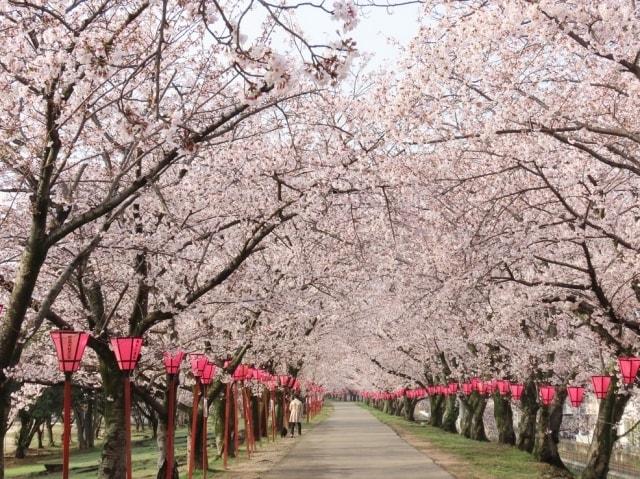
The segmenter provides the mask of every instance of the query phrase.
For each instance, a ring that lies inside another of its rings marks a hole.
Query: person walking
[[[291,437],[294,437],[295,427],[297,424],[298,431],[298,435],[301,435],[301,424],[303,413],[303,404],[298,397],[299,396],[294,396],[292,400],[289,405],[290,414],[289,419],[289,426],[291,433]]]

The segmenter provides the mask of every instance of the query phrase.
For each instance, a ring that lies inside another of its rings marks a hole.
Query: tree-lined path
[[[453,477],[434,463],[430,458],[419,452],[396,435],[390,428],[376,420],[371,414],[352,403],[336,403],[332,416],[307,435],[303,434],[298,443],[291,451],[264,479],[303,478],[307,479],[336,478],[342,477],[376,479],[396,477],[406,479],[447,479]]]

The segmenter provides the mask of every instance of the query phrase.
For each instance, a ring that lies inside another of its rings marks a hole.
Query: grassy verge
[[[365,405],[360,405],[383,423],[389,426],[410,444],[427,454],[436,462],[460,479],[542,479],[564,477],[559,471],[549,466],[535,461],[531,455],[512,447],[490,442],[482,442],[470,440],[458,434],[447,433],[438,428],[407,421],[401,418],[386,414]]]
[[[29,478],[48,479],[59,479],[61,473],[46,474],[44,463],[61,463],[61,448],[48,448],[40,451],[31,450],[25,459],[18,460],[7,457],[5,475],[6,479],[25,479]],[[146,433],[132,433],[132,466],[134,479],[155,479],[157,472],[157,461],[158,455],[156,441]],[[71,475],[74,479],[95,479],[97,475],[97,466],[100,462],[101,452],[101,446],[87,451],[78,451],[72,448],[70,461]],[[187,471],[187,428],[177,429],[175,437],[176,459],[179,465],[180,477],[186,477]],[[215,448],[209,447],[209,470],[216,473],[223,472],[222,459],[215,459],[216,453]],[[308,424],[303,424],[303,428],[308,431],[327,417],[332,412],[332,406],[327,406]],[[234,466],[240,464],[248,460],[242,444],[237,458],[229,458],[229,466],[232,471]],[[268,449],[272,443],[265,438],[257,444],[258,450],[263,448]],[[194,479],[202,478],[202,473],[195,470]],[[214,440],[214,435],[210,434],[210,445]]]

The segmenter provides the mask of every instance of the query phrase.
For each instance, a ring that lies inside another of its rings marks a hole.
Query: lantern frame
[[[541,401],[544,406],[549,406],[553,401],[555,397],[556,391],[554,386],[548,385],[541,385],[539,388],[539,396]]]
[[[58,363],[59,371],[66,373],[72,373],[78,371],[89,338],[89,334],[83,331],[63,330],[56,330],[49,332],[55,347]]]
[[[168,375],[174,375],[179,373],[180,367],[185,353],[180,350],[173,352],[165,351],[163,354],[163,362],[165,370]]]
[[[497,385],[498,392],[499,392],[501,396],[506,396],[509,394],[510,390],[510,381],[506,380],[498,380]]]
[[[640,357],[619,357],[618,360],[619,368],[623,378],[623,382],[625,385],[629,385],[633,383],[637,377],[638,371],[640,368]]]
[[[571,405],[575,408],[579,407],[583,401],[584,397],[585,388],[582,386],[568,386],[567,389],[568,394]]]
[[[516,400],[520,400],[524,391],[524,384],[517,383],[515,384],[510,384],[510,390],[512,398]]]
[[[592,383],[596,397],[599,399],[604,399],[608,392],[611,383],[612,377],[604,375],[593,375],[592,378]]]
[[[208,361],[203,368],[202,373],[200,377],[200,380],[203,385],[207,385],[211,384],[213,377],[215,376],[216,368],[215,363]]]
[[[121,371],[129,373],[134,370],[141,356],[141,350],[143,341],[143,337],[125,336],[123,337],[119,337],[111,338],[111,346]]]

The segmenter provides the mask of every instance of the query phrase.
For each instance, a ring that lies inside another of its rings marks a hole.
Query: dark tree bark
[[[525,385],[521,399],[520,406],[522,414],[518,426],[518,435],[516,445],[518,449],[532,453],[535,443],[536,418],[539,407],[536,388],[534,381],[527,381]]]
[[[445,403],[442,423],[441,428],[448,432],[457,433],[457,429],[456,424],[459,414],[459,410],[458,399],[456,395],[450,395],[446,397]]]
[[[100,363],[100,370],[104,392],[106,400],[104,406],[105,438],[98,475],[99,479],[120,479],[126,477],[125,448],[124,409],[123,382],[122,375],[115,364],[107,364],[101,358]]]
[[[493,394],[494,414],[498,432],[498,442],[504,444],[515,445],[516,439],[513,423],[513,414],[510,401],[497,392]]]
[[[554,402],[549,406],[541,406],[538,420],[536,428],[536,435],[533,454],[538,461],[550,464],[558,468],[566,470],[566,467],[562,461],[558,449],[560,428],[562,423],[563,407],[567,394],[566,387],[558,388]]]
[[[461,432],[466,438],[482,441],[486,441],[488,440],[486,436],[483,417],[487,402],[487,398],[474,391],[472,394],[462,401],[463,406],[465,410],[461,425]]]
[[[51,416],[50,416],[46,419],[45,423],[47,434],[48,447],[55,447],[55,441],[53,431],[53,422]]]
[[[34,436],[44,421],[44,419],[37,419],[26,410],[21,410],[18,414],[20,422],[20,427],[18,435],[15,453],[15,458],[21,459],[26,457],[29,448]]]
[[[430,416],[428,424],[435,427],[441,427],[442,425],[444,410],[444,398],[440,395],[434,395],[429,398],[430,404]]]
[[[411,399],[404,396],[402,399],[402,407],[403,415],[406,420],[411,422],[415,421],[414,412],[417,401],[416,399]]]
[[[606,479],[608,474],[612,451],[615,442],[618,438],[616,426],[620,420],[631,395],[623,393],[618,395],[617,388],[617,380],[615,376],[612,379],[610,387],[606,397],[600,401],[597,421],[593,435],[590,452],[588,457],[586,466],[581,475],[581,479]]]

